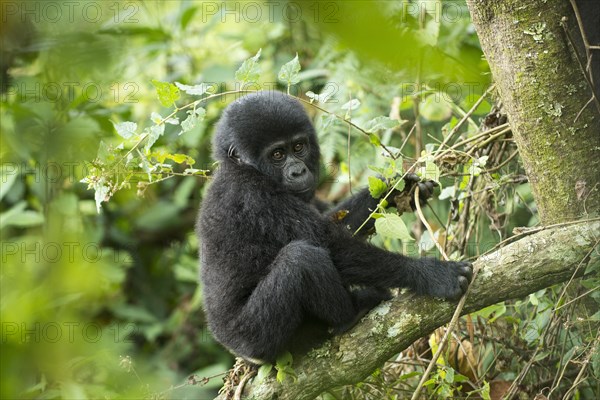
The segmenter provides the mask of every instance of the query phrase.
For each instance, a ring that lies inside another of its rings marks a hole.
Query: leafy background
[[[320,138],[324,160],[318,197],[335,202],[354,189],[368,184],[375,172],[401,173],[419,159],[425,176],[430,165],[443,190],[424,212],[437,235],[433,240],[410,213],[401,216],[412,238],[401,241],[379,233],[371,239],[374,243],[413,255],[437,255],[432,240],[447,243],[453,257],[476,257],[510,236],[515,226],[532,226],[538,222],[533,199],[517,157],[503,163],[515,149],[509,135],[501,138],[507,151],[497,157],[494,171],[486,171],[485,144],[448,154],[460,160],[432,160],[433,152],[482,95],[486,96],[456,133],[462,141],[480,135],[480,124],[492,108],[489,72],[464,3],[457,1],[274,3],[174,1],[66,2],[2,2],[5,18],[2,25],[2,66],[12,77],[3,76],[0,149],[1,169],[0,203],[2,348],[1,352],[2,398],[212,398],[234,360],[207,331],[198,279],[198,241],[193,231],[196,214],[214,165],[209,153],[212,129],[223,108],[240,93],[203,102],[196,121],[185,129],[181,124],[190,114],[180,108],[199,99],[188,87],[208,83],[212,93],[262,88],[289,91],[363,127],[379,116],[398,121],[378,128],[375,139],[309,104]],[[469,337],[475,366],[465,369],[449,360],[426,385],[430,393],[440,397],[466,395],[466,379],[473,396],[489,396],[494,384],[513,381],[528,358],[516,354],[533,354],[550,317],[559,289],[548,289],[516,302],[500,304],[471,316],[478,324],[461,326]],[[418,366],[436,344],[433,334],[408,365],[391,362],[363,383],[324,395],[336,398],[401,398],[415,386],[422,368]],[[524,384],[533,386],[558,365],[563,367],[589,347],[594,318],[583,314],[583,322],[569,319],[569,331],[559,329],[553,334],[564,343],[563,350],[543,352]],[[474,179],[491,196],[474,208],[479,218],[472,221],[473,234],[459,246],[452,241],[467,236],[452,228],[474,190]],[[281,67],[297,57],[301,69],[287,87],[285,76],[278,80]],[[403,155],[395,164],[384,156],[380,143]],[[254,58],[256,66],[243,76],[238,72],[243,63]],[[141,135],[161,125],[150,146]],[[133,161],[117,163],[140,142]],[[168,98],[173,87],[179,90],[176,109]],[[170,113],[181,122],[177,126],[163,120]],[[327,94],[330,100],[318,104],[319,96]],[[105,176],[103,186],[90,181]]]

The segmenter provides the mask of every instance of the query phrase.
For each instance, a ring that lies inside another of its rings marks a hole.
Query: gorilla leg
[[[293,241],[283,248],[270,266],[270,272],[255,288],[240,314],[235,328],[244,338],[231,349],[239,355],[248,358],[272,362],[285,347],[302,322],[308,317],[313,317],[331,326],[342,326],[353,320],[359,306],[343,285],[340,277],[330,258],[327,250],[313,246],[303,241]]]

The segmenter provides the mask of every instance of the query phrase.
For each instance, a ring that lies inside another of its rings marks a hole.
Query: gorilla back
[[[350,327],[368,310],[389,296],[388,287],[409,287],[418,293],[453,299],[460,297],[465,290],[471,277],[471,264],[458,262],[443,262],[433,259],[413,259],[379,249],[350,234],[363,223],[378,202],[365,189],[328,211],[321,212],[322,206],[313,199],[319,160],[319,148],[313,127],[300,102],[280,92],[257,92],[235,101],[227,107],[217,125],[213,143],[213,154],[220,164],[202,205],[197,227],[201,242],[201,277],[204,288],[204,304],[210,329],[217,340],[235,354],[247,359],[273,362],[278,354],[304,339],[297,334],[310,324],[342,332]],[[340,209],[349,211],[342,220],[333,217]]]

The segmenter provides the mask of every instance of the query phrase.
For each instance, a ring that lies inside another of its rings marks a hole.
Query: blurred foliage
[[[491,79],[464,3],[451,1],[345,2],[97,2],[1,1],[2,81],[0,155],[1,321],[2,325],[1,398],[211,398],[234,359],[211,338],[202,311],[201,288],[197,285],[198,241],[193,232],[196,213],[214,165],[209,153],[212,127],[226,104],[247,89],[283,90],[304,100],[319,132],[324,162],[319,197],[337,202],[355,187],[369,184],[375,192],[382,183],[367,179],[377,173],[389,181],[412,168],[441,183],[441,193],[424,212],[435,232],[424,231],[414,215],[384,214],[390,234],[374,235],[371,242],[413,255],[434,254],[434,239],[456,257],[476,257],[512,235],[513,227],[537,224],[535,207],[506,124],[479,128],[494,103],[487,90]],[[478,326],[464,325],[477,365],[467,370],[449,362],[432,376],[426,388],[439,397],[489,394],[495,381],[514,381],[531,355],[537,362],[523,384],[530,390],[555,367],[563,371],[561,393],[574,381],[575,362],[588,354],[599,315],[569,316],[566,311],[581,311],[580,302],[562,298],[562,313],[549,312],[557,300],[557,290],[549,289],[517,302],[498,305],[472,315]],[[340,389],[345,398],[402,398],[416,383],[434,338],[424,351],[391,361],[364,383]],[[588,282],[572,296],[598,300],[597,282]],[[538,351],[553,320],[552,336],[560,346]],[[197,107],[197,98],[230,91],[233,95],[212,97]],[[591,373],[600,374],[599,356],[594,354]],[[583,398],[594,389],[583,384],[576,393]],[[109,172],[103,185],[88,179]]]

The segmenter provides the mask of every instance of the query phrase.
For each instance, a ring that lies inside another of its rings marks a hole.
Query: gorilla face
[[[265,148],[260,157],[259,170],[264,174],[269,176],[290,192],[295,193],[304,193],[314,189],[315,183],[315,177],[312,171],[308,168],[307,163],[312,148],[307,134],[297,134],[287,140],[275,141]]]
[[[310,194],[315,190],[320,153],[314,129],[303,107],[298,101],[283,93],[263,91],[251,94],[235,101],[228,106],[217,126],[217,131],[213,141],[214,157],[220,161],[233,160],[236,164],[251,166],[273,181],[284,191],[296,194]]]

